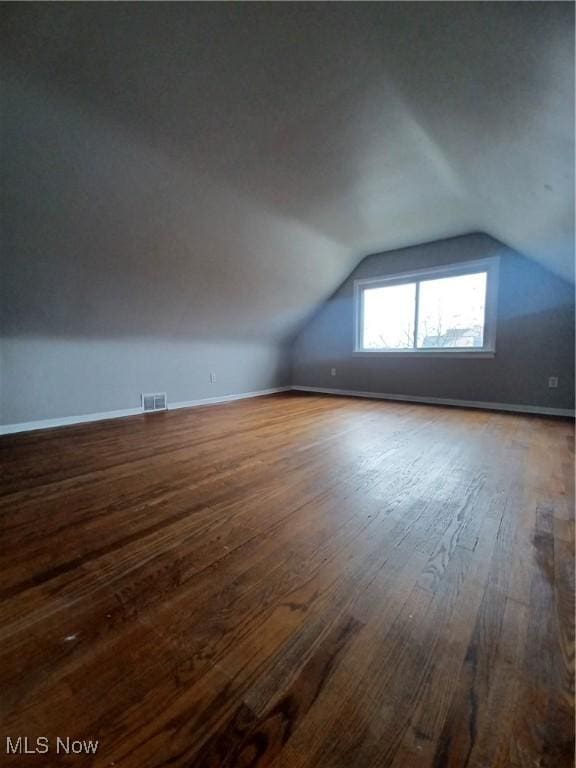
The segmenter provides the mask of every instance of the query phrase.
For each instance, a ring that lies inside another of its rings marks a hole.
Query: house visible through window
[[[356,307],[356,352],[372,352],[441,353],[459,352],[494,353],[495,345],[496,296],[498,259],[488,259],[480,261],[383,278],[355,281]]]

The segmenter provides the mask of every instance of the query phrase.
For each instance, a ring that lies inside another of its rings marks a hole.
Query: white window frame
[[[496,352],[496,336],[499,269],[499,256],[440,266],[404,273],[372,278],[354,280],[354,330],[353,351],[355,355],[372,357],[381,355],[392,356],[457,357],[494,357]],[[364,302],[364,291],[369,288],[385,287],[416,282],[414,345],[416,345],[419,304],[419,287],[421,282],[443,278],[477,273],[484,271],[487,275],[483,343],[483,347],[455,347],[421,348],[416,347],[388,349],[367,349],[362,347]]]

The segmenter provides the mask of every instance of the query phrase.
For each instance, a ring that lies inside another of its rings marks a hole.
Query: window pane
[[[480,273],[422,281],[419,290],[419,309],[417,343],[419,348],[458,347],[482,347],[484,342],[484,322],[487,273]]]
[[[369,289],[365,289],[363,293],[363,312],[362,346],[366,349],[400,349],[413,347],[414,335],[415,295],[416,284],[412,283]]]

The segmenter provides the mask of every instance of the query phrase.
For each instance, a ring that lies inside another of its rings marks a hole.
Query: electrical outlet
[[[331,375],[332,377],[336,376],[336,369],[337,368],[333,367],[331,369]]]
[[[214,372],[210,372],[210,383],[212,384],[216,383],[216,373]]]
[[[550,376],[548,379],[548,387],[551,388],[558,388],[559,380],[557,376]]]

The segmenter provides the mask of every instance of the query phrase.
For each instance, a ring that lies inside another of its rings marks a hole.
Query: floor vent
[[[167,398],[166,393],[143,394],[141,395],[142,407],[144,412],[149,412],[153,411],[166,410],[167,406]]]

